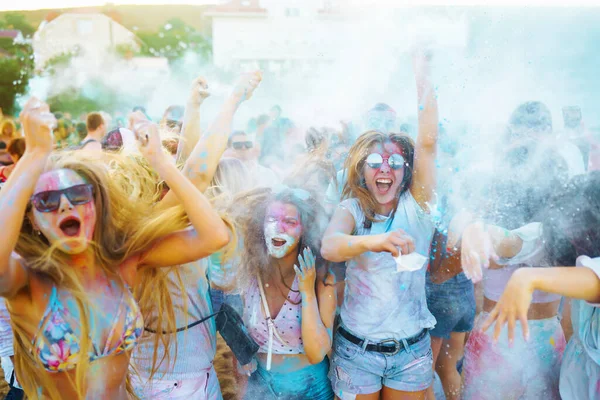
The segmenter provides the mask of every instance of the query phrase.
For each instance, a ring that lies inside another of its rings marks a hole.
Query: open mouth
[[[273,238],[271,241],[274,247],[279,247],[284,246],[287,242],[286,240],[278,238]]]
[[[376,179],[376,186],[380,193],[387,193],[390,189],[393,183],[391,179],[383,178],[378,178],[380,179]]]
[[[67,217],[60,223],[59,227],[65,235],[71,237],[78,236],[80,232],[81,224],[79,220],[75,217]]]

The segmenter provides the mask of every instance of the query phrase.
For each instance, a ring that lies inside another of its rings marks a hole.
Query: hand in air
[[[413,67],[416,75],[428,75],[430,71],[431,61],[433,57],[433,53],[431,49],[431,44],[426,42],[422,42],[422,43],[414,47],[411,52]]]
[[[241,101],[247,100],[251,98],[255,89],[257,88],[260,83],[262,79],[262,71],[254,71],[256,72],[243,74],[234,89],[233,94],[235,96]]]
[[[475,283],[481,281],[483,277],[483,272],[482,267],[489,268],[490,264],[490,259],[495,261],[499,258],[495,252],[490,234],[486,231],[484,223],[479,221],[469,225],[463,232],[461,248],[461,264],[465,275]]]
[[[203,77],[199,77],[193,80],[190,94],[189,101],[196,106],[200,106],[204,100],[210,96],[209,88],[206,79]]]
[[[133,116],[129,116],[132,123],[133,131],[138,145],[138,149],[147,160],[154,166],[166,156],[162,148],[162,145],[157,124],[150,121],[145,118],[142,118],[143,114],[136,112]],[[138,113],[142,115],[134,115]]]
[[[299,289],[301,293],[312,293],[314,294],[316,278],[317,277],[315,264],[316,260],[311,249],[307,247],[298,256],[298,265],[294,265],[294,269],[298,278],[299,284]]]
[[[514,339],[514,332],[517,318],[521,322],[524,338],[527,342],[529,338],[529,334],[527,314],[532,301],[532,297],[534,290],[531,275],[532,269],[521,268],[517,270],[511,277],[501,297],[482,326],[482,330],[485,331],[495,322],[495,326],[493,336],[495,342],[499,338],[503,325],[508,323],[508,333],[509,343],[512,343]]]
[[[401,229],[399,229],[392,232],[381,234],[371,236],[369,247],[369,250],[373,252],[389,252],[393,257],[397,257],[401,254],[409,254],[415,251],[414,239]]]
[[[52,130],[58,125],[56,119],[49,109],[48,104],[34,97],[28,100],[20,114],[20,120],[23,126],[27,149],[28,152],[39,151],[46,154],[52,152],[53,142]]]

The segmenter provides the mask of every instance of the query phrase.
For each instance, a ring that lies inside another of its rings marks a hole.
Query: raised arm
[[[210,96],[206,79],[202,77],[198,77],[193,81],[190,94],[186,104],[184,118],[177,155],[177,165],[182,164],[187,160],[193,149],[196,145],[201,135],[200,120],[200,107],[204,100]]]
[[[327,260],[334,262],[344,262],[369,251],[376,252],[389,252],[396,258],[399,254],[398,248],[402,251],[402,254],[409,254],[415,251],[413,239],[400,229],[389,233],[374,235],[364,235],[358,236],[350,234],[355,230],[355,221],[353,216],[344,206],[338,206],[327,228],[322,241],[321,255]]]
[[[183,170],[184,175],[191,181],[194,186],[203,193],[209,185],[216,171],[220,159],[227,146],[227,142],[230,134],[233,118],[240,104],[251,97],[262,78],[260,71],[255,73],[243,75],[240,81],[235,88],[232,94],[228,97],[216,119],[204,135],[201,136],[185,164]],[[174,194],[170,191],[161,202],[161,207],[169,207],[177,204],[177,200]]]
[[[163,267],[188,263],[205,257],[219,250],[229,242],[229,230],[219,215],[212,207],[205,197],[176,167],[162,150],[157,126],[147,121],[136,123],[135,134],[141,143],[140,150],[152,166],[171,188],[171,192],[176,196],[178,204],[182,205],[191,223],[192,228],[171,234],[151,244],[151,247],[139,256],[138,267]]]
[[[27,285],[28,278],[27,273],[20,258],[13,253],[17,243],[27,207],[37,182],[45,167],[47,160],[52,148],[52,134],[49,126],[57,124],[54,116],[50,113],[48,105],[35,98],[31,98],[26,104],[20,117],[23,124],[27,146],[24,155],[15,168],[0,193],[0,227],[2,227],[2,240],[0,240],[0,295],[10,298]]]
[[[419,205],[425,210],[429,209],[428,205],[434,194],[436,183],[436,171],[435,160],[437,151],[438,131],[438,106],[435,91],[430,78],[430,56],[423,51],[414,52],[413,61],[417,89],[418,107],[418,134],[415,147],[413,181],[410,188],[411,193]]]

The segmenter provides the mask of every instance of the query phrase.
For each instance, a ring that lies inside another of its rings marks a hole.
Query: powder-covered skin
[[[277,223],[266,223],[264,228],[265,234],[265,241],[269,255],[273,257],[278,259],[282,258],[290,252],[298,243],[297,239],[291,236],[284,233],[279,233],[277,230]],[[282,246],[275,246],[272,241],[274,239],[281,239],[287,242]]]
[[[556,317],[542,320],[529,320],[530,339],[527,343],[523,338],[520,322],[516,324],[514,344],[510,346],[508,342],[507,327],[504,326],[498,343],[494,345],[492,340],[493,326],[486,332],[481,331],[482,324],[489,314],[484,312],[476,318],[475,325],[465,348],[465,355],[463,367],[464,383],[463,399],[491,400],[516,399],[559,399],[558,383],[561,361],[566,344],[560,323]]]
[[[298,212],[294,205],[275,201],[268,207],[265,219],[264,228],[265,243],[269,254],[273,257],[279,259],[284,257],[296,248],[303,231]],[[284,245],[277,246],[273,243],[273,239],[286,241]]]
[[[60,242],[59,249],[68,254],[79,254],[86,250],[93,236],[96,220],[96,210],[94,200],[84,204],[75,206],[71,205],[64,194],[61,197],[61,204],[58,210],[49,212],[41,212],[32,206],[32,214],[35,226],[48,240],[51,244]],[[60,169],[47,172],[41,175],[34,190],[34,195],[43,191],[60,190],[86,183],[84,179],[75,172],[68,169]],[[60,223],[67,217],[74,217],[78,219],[80,223],[79,235],[72,237],[66,235],[60,228]]]

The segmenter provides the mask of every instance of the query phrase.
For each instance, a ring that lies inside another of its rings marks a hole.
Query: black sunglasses
[[[120,150],[123,146],[123,139],[121,131],[122,128],[118,128],[109,132],[102,140],[101,145],[104,150],[112,151],[116,151]]]
[[[166,122],[166,126],[171,129],[177,128],[181,128],[183,123],[182,121],[174,120],[167,120]]]
[[[237,150],[240,150],[244,148],[249,149],[253,148],[253,142],[251,141],[247,141],[243,142],[232,142],[232,147]]]
[[[80,205],[88,203],[93,200],[93,186],[90,184],[82,184],[73,186],[60,190],[53,190],[40,192],[32,196],[31,201],[34,206],[38,211],[43,213],[55,211],[60,207],[61,197],[64,194],[73,206]]]
[[[386,159],[383,158],[381,154],[375,153],[371,153],[373,154],[368,155],[366,159],[366,163],[370,168],[377,169],[381,167],[383,163],[383,161],[387,159],[388,164],[392,169],[397,170],[401,168],[405,165],[405,160],[403,156],[399,154],[393,154]]]

